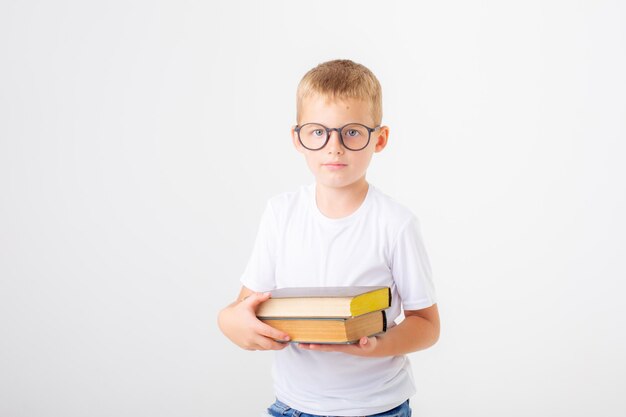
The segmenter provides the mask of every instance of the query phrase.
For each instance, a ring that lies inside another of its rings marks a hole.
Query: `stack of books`
[[[337,343],[354,343],[364,336],[371,336],[385,332],[387,327],[385,311],[391,304],[391,292],[389,287],[353,287],[315,287],[278,289],[271,292],[271,298],[261,304],[256,313],[257,317],[265,323],[288,334],[291,342],[328,344]]]

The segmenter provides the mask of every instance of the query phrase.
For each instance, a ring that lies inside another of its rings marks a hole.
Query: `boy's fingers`
[[[326,352],[341,351],[345,349],[346,347],[342,345],[330,345],[310,343],[299,343],[298,346],[299,348],[307,350],[312,350]]]
[[[274,340],[289,341],[290,339],[288,334],[278,330],[262,322],[261,321],[258,329],[258,333],[269,338]]]
[[[242,302],[247,304],[251,307],[256,309],[257,306],[268,299],[269,299],[271,294],[268,292],[264,293],[255,293],[251,294],[243,299]]]
[[[259,346],[264,350],[280,350],[284,349],[287,345],[286,343],[279,343],[274,340],[267,338],[263,339],[265,340],[259,342]]]

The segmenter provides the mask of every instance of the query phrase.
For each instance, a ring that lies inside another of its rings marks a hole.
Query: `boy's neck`
[[[316,203],[318,208],[323,215],[329,218],[335,219],[348,216],[356,211],[362,204],[367,194],[369,186],[364,177],[362,180],[343,188],[337,188],[327,187],[319,183],[316,184]]]

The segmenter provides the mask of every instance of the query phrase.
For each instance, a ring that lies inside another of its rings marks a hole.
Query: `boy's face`
[[[365,184],[365,174],[374,153],[379,152],[386,146],[389,130],[385,125],[371,132],[369,144],[363,150],[353,151],[346,148],[342,145],[338,131],[332,131],[329,140],[321,150],[312,151],[302,146],[298,139],[298,134],[293,126],[291,132],[293,143],[297,150],[304,155],[308,165],[315,177],[318,184],[332,188],[343,188]],[[307,123],[318,123],[330,128],[342,127],[351,123],[359,123],[372,128],[376,126],[371,114],[369,103],[363,100],[351,99],[341,99],[329,100],[324,96],[316,95],[304,99],[302,104],[299,125],[301,126]]]

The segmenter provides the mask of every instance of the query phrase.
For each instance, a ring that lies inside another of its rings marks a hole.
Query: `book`
[[[373,286],[354,286],[350,287],[295,287],[278,289],[271,291],[271,298],[259,305],[256,314],[259,318],[295,317],[308,318],[343,318],[354,317],[371,312],[386,309],[391,305],[391,292],[389,287]]]
[[[265,323],[288,334],[291,338],[290,342],[303,343],[336,344],[345,344],[358,342],[361,337],[367,336],[371,336],[385,332],[387,328],[385,310],[380,310],[353,317],[341,318],[337,317],[329,318],[295,318],[285,317],[260,319]]]

